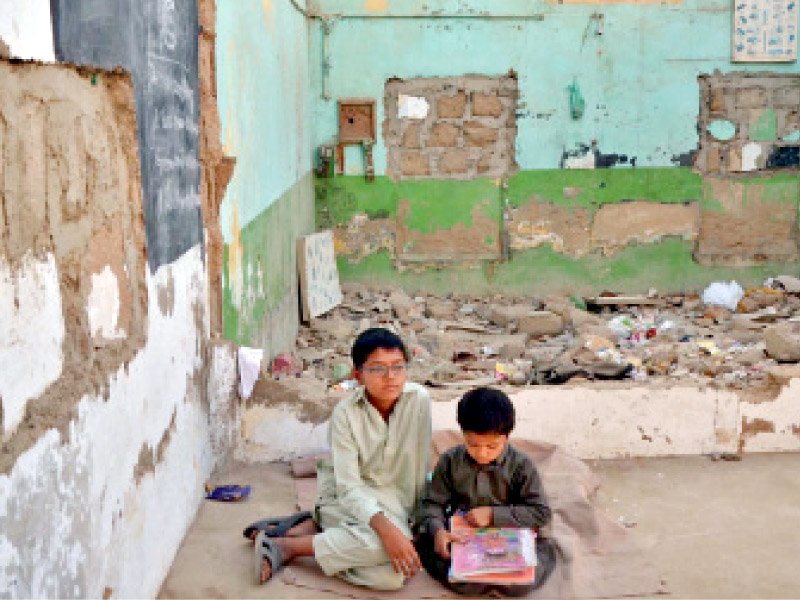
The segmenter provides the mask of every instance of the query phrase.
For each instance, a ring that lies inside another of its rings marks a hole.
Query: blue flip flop
[[[243,530],[243,536],[248,539],[251,539],[254,532],[259,531],[264,532],[266,536],[272,538],[285,536],[288,530],[303,522],[312,518],[311,512],[303,511],[287,516],[265,519],[252,523]]]

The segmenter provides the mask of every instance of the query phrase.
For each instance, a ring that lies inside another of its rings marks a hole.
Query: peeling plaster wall
[[[172,315],[151,310],[146,345],[132,361],[108,377],[108,391],[102,395],[88,394],[80,397],[66,436],[50,428],[15,463],[9,473],[0,476],[0,587],[13,598],[42,597],[102,597],[107,586],[115,597],[154,597],[202,498],[201,489],[214,463],[209,440],[208,409],[203,400],[200,380],[204,327],[198,328],[198,309],[202,313],[207,290],[199,247],[194,249],[146,279],[151,306],[157,307],[157,289],[162,286],[173,285],[176,296]],[[143,451],[153,465],[136,476]],[[157,457],[155,453],[171,424],[174,429]]]
[[[289,2],[263,2],[256,0],[239,0],[218,4],[216,50],[218,79],[217,83],[224,153],[237,159],[236,168],[220,208],[220,224],[224,241],[223,276],[223,325],[226,338],[247,345],[263,347],[269,356],[292,345],[298,325],[296,239],[314,228],[308,60],[308,24],[304,16]]]
[[[637,166],[668,167],[675,165],[673,158],[698,148],[697,126],[700,97],[697,74],[735,70],[730,60],[731,4],[712,0],[689,0],[673,3],[642,4],[638,2],[588,2],[584,4],[541,3],[532,5],[528,0],[506,0],[501,3],[484,0],[392,0],[371,8],[357,0],[316,0],[311,9],[321,14],[348,17],[332,20],[327,43],[330,69],[327,79],[322,72],[323,34],[319,22],[314,22],[311,81],[317,93],[314,144],[328,143],[336,133],[336,99],[344,97],[382,98],[384,85],[389,78],[451,77],[469,74],[500,76],[512,69],[518,74],[520,100],[516,160],[522,170],[559,168],[564,152],[579,152],[583,145],[599,153],[593,162],[630,166],[633,157]],[[576,82],[586,102],[582,119],[571,119],[567,86]],[[374,151],[375,174],[385,173],[387,151],[380,136]],[[799,73],[800,65],[793,63],[765,66],[772,73]],[[735,71],[764,71],[765,65],[736,65]],[[383,102],[378,101],[378,123],[385,119]],[[602,14],[602,35],[597,35],[598,23],[593,14]],[[330,101],[320,98],[324,90],[330,95]]]
[[[3,416],[0,459],[0,595],[11,597],[154,597],[203,496],[203,485],[217,460],[231,449],[236,420],[232,395],[233,351],[215,347],[210,375],[207,367],[209,326],[207,270],[199,244],[151,273],[147,266],[133,86],[127,74],[68,66],[0,61],[0,412]]]
[[[498,184],[497,203],[504,211],[501,252],[510,263],[484,267],[486,277],[465,276],[489,287],[503,285],[493,274],[509,270],[531,283],[527,291],[552,291],[569,281],[585,287],[572,273],[584,269],[584,259],[596,263],[593,292],[603,288],[630,292],[647,290],[648,264],[641,262],[681,240],[681,253],[668,252],[673,277],[658,281],[651,274],[649,284],[687,290],[714,280],[720,273],[697,265],[734,267],[733,278],[754,283],[761,275],[761,267],[775,272],[793,268],[797,260],[797,237],[791,225],[797,202],[797,178],[764,188],[764,210],[748,210],[736,203],[735,191],[722,192],[699,173],[690,170],[698,153],[705,98],[703,77],[728,81],[727,71],[772,80],[760,106],[758,93],[741,99],[741,121],[751,121],[761,137],[772,134],[768,103],[781,107],[774,120],[776,133],[787,136],[779,161],[792,161],[797,144],[793,109],[799,64],[734,64],[730,62],[731,5],[710,0],[661,3],[630,1],[545,2],[468,0],[402,1],[316,0],[309,5],[313,16],[311,78],[315,93],[314,145],[331,143],[337,134],[336,101],[342,97],[377,98],[377,122],[401,124],[379,133],[373,152],[377,189],[358,183],[355,176],[318,181],[317,210],[332,225],[339,225],[337,250],[344,280],[368,281],[377,271],[385,281],[402,281],[392,264],[404,251],[386,242],[405,226],[398,214],[400,200],[424,201],[461,211],[462,185],[442,185],[419,193],[400,182],[389,186],[380,177],[397,175],[396,144],[408,155],[418,143],[415,121],[395,116],[396,104],[384,99],[384,88],[400,83],[477,75],[497,77],[514,70],[518,83],[515,158],[520,170]],[[410,177],[427,177],[431,167],[425,160],[400,163]],[[586,103],[582,115],[572,118],[569,87],[575,84]],[[436,290],[455,289],[445,280],[460,278],[456,271],[419,279],[435,279]],[[626,252],[635,272],[622,273],[611,261]],[[626,231],[612,215],[631,211]],[[432,229],[457,237],[456,232],[433,220]],[[529,266],[547,266],[550,284]],[[364,242],[365,232],[380,229],[380,238]],[[455,256],[470,257],[474,251],[456,246]],[[764,164],[767,156],[748,158],[756,166]],[[395,232],[387,231],[387,218],[395,221]],[[771,240],[779,246],[776,252],[767,251]],[[758,239],[751,243],[751,234],[749,218]],[[677,215],[681,223],[665,222]],[[770,198],[778,194],[781,206]]]

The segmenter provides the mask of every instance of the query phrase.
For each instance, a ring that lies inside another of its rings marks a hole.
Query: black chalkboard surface
[[[51,0],[56,55],[58,60],[110,69],[119,66],[132,73],[135,91],[149,263],[151,270],[173,261],[204,238],[199,193],[200,176],[198,127],[199,117],[198,47],[198,20],[196,0]]]

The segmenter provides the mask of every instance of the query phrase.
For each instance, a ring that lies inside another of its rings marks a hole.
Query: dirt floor
[[[800,582],[797,555],[800,550],[800,454],[746,454],[741,461],[712,460],[709,456],[591,462],[602,481],[597,501],[610,516],[622,523],[658,567],[666,590],[671,598],[797,598]],[[251,483],[254,491],[246,501],[238,503],[204,502],[178,553],[160,593],[160,598],[323,598],[336,596],[285,584],[278,578],[264,586],[254,584],[252,546],[241,537],[242,526],[259,517],[289,513],[295,510],[294,490],[285,484],[289,465],[277,463],[248,465],[236,464],[215,479],[215,483]]]

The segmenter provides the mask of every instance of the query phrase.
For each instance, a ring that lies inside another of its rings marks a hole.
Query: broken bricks
[[[800,360],[800,334],[791,318],[800,321],[800,293],[792,292],[795,279],[785,276],[745,291],[733,309],[703,302],[695,293],[639,296],[602,295],[601,304],[588,304],[599,312],[584,311],[578,297],[516,298],[497,294],[491,297],[457,296],[375,289],[353,284],[344,284],[344,303],[300,329],[295,355],[303,361],[303,377],[315,376],[337,391],[349,360],[349,349],[355,334],[368,327],[385,326],[397,331],[406,341],[412,354],[408,378],[440,387],[465,387],[492,382],[496,384],[560,383],[593,379],[659,379],[738,388],[768,382],[770,368],[780,362]]]

